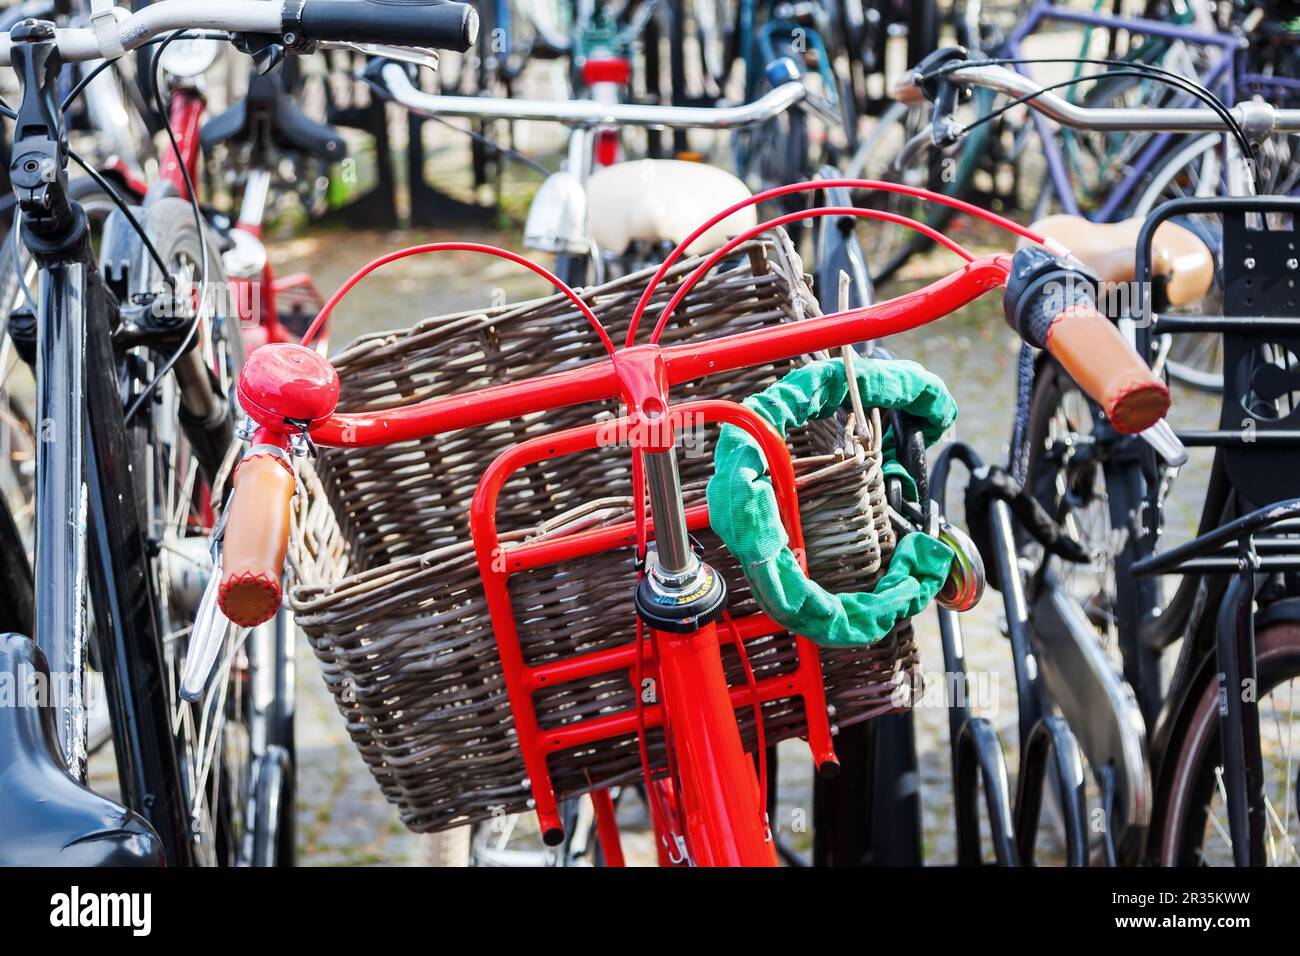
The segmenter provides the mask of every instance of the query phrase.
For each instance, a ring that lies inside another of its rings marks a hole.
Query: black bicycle
[[[0,61],[13,66],[23,93],[16,111],[10,175],[16,200],[16,231],[35,262],[35,290],[24,273],[15,277],[27,306],[10,313],[7,331],[14,350],[33,371],[32,421],[36,423],[34,541],[27,539],[4,498],[0,510],[0,672],[25,694],[22,705],[0,710],[0,759],[7,783],[0,793],[0,864],[285,864],[293,861],[292,636],[287,627],[236,628],[216,611],[212,565],[221,530],[220,513],[242,418],[234,391],[242,355],[242,338],[221,281],[221,224],[197,204],[155,189],[135,207],[68,147],[64,110],[86,85],[59,96],[61,63],[112,59],[151,43],[161,51],[178,37],[226,38],[268,67],[321,41],[466,49],[474,42],[478,23],[472,7],[450,2],[349,0],[207,4],[193,0],[163,0],[105,28],[56,30],[48,21],[23,20],[0,43]],[[95,709],[106,710],[117,773],[113,800],[86,782]],[[93,225],[69,181],[69,159],[79,164],[115,206],[99,227]],[[196,23],[223,31],[193,33]]]
[[[957,705],[950,712],[960,860],[972,864],[981,858],[978,799],[982,791],[996,859],[1004,863],[1032,863],[1045,793],[1055,807],[1069,863],[1300,865],[1296,719],[1300,712],[1300,525],[1295,470],[1300,458],[1294,275],[1300,202],[1289,197],[1245,197],[1171,200],[1140,223],[1101,225],[1060,217],[1036,224],[1050,239],[1070,246],[1087,268],[1019,274],[1012,283],[1092,298],[1132,333],[1139,352],[1162,370],[1176,335],[1222,336],[1226,376],[1217,429],[1131,433],[1109,420],[1059,365],[1042,353],[1023,363],[1008,467],[987,466],[968,445],[951,445],[936,461],[932,483],[941,500],[955,462],[971,473],[965,491],[966,518],[1002,597],[1018,692],[1020,753],[1017,796],[1013,803],[998,737],[989,723]],[[1191,540],[1161,552],[1171,486],[1187,459],[1185,448],[1214,449],[1199,522]],[[1230,129],[1243,154],[1272,131],[1296,128],[1300,115],[1255,103],[1227,109],[1186,110],[1180,123]],[[1028,100],[1065,123],[1086,128],[1099,117],[1040,91]],[[965,674],[958,619],[940,612],[947,670]],[[1021,82],[1000,67],[955,64],[950,82]],[[1182,224],[1216,216],[1221,223],[1215,252]],[[1188,314],[1216,279],[1224,290],[1219,315]],[[1149,129],[1152,118],[1135,109],[1111,128]],[[1033,322],[1010,306],[1008,321]]]

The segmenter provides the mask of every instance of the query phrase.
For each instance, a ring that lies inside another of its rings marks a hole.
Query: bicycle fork
[[[685,836],[692,863],[706,866],[777,866],[776,847],[764,820],[754,763],[745,752],[723,669],[717,627],[726,605],[726,588],[720,575],[691,551],[675,451],[672,447],[642,453],[655,530],[655,549],[647,556],[646,571],[636,591],[637,614],[654,631],[667,730],[680,774]]]
[[[55,93],[60,64],[52,24],[26,21],[22,31],[14,34],[11,55],[22,87],[11,179],[22,220],[22,239],[42,269],[35,321],[36,406],[38,425],[35,566],[35,641],[44,653],[52,680],[58,681],[58,745],[66,770],[81,783],[86,777],[87,700],[84,680],[90,643],[86,607],[94,604],[96,637],[125,805],[140,811],[161,838],[169,863],[187,863],[190,850],[179,794],[181,789],[165,698],[158,693],[164,669],[147,566],[147,548],[139,512],[109,326],[113,304],[97,272],[86,214],[69,196],[65,129]]]

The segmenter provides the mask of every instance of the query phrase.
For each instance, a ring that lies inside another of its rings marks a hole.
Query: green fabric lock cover
[[[888,570],[871,592],[833,595],[806,577],[789,546],[762,451],[755,440],[740,427],[723,425],[715,451],[715,473],[706,489],[711,527],[738,560],[761,609],[781,625],[824,646],[841,647],[870,644],[885,636],[898,620],[919,613],[943,587],[953,555],[949,547],[923,533],[908,534],[899,541]],[[901,409],[920,419],[926,444],[931,444],[956,420],[957,406],[941,379],[912,361],[855,358],[854,371],[864,408]],[[823,360],[805,365],[743,402],[785,437],[789,428],[832,416],[836,410],[849,405],[845,367],[841,361]],[[907,474],[893,458],[893,435],[887,432],[882,443],[886,474]]]

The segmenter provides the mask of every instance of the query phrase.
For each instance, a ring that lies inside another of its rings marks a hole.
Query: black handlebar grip
[[[1117,431],[1126,435],[1141,432],[1165,416],[1170,406],[1170,391],[1118,329],[1096,306],[1096,279],[1040,247],[1030,246],[1016,252],[1003,296],[1007,320],[1030,345],[1047,350],[1089,397],[1099,404]]]
[[[466,52],[477,40],[479,25],[477,12],[471,4],[440,0],[302,0],[297,18],[304,40],[387,44]],[[294,5],[294,0],[288,0],[286,9]]]

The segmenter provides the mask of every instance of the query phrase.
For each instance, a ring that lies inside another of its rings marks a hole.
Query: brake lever
[[[953,46],[938,49],[921,59],[895,86],[893,92],[894,98],[900,102],[911,104],[919,103],[922,99],[934,102],[938,95],[939,86],[946,81],[946,74],[938,69],[953,63],[962,62],[968,60],[968,52],[963,46]]]
[[[1154,449],[1170,468],[1179,468],[1188,461],[1188,451],[1166,419],[1160,419],[1137,435]]]
[[[963,96],[964,90],[943,77],[935,95],[930,130],[932,144],[938,149],[955,144],[965,133],[964,127],[952,118],[957,106]]]
[[[923,150],[929,148],[941,149],[957,144],[966,133],[966,128],[951,118],[957,106],[968,94],[968,90],[950,82],[947,71],[939,68],[968,60],[968,53],[964,47],[954,46],[937,50],[925,57],[896,84],[892,91],[895,101],[909,105],[917,105],[928,101],[934,105],[929,128],[913,136],[902,148],[891,163],[892,170],[897,173],[910,165]]]
[[[191,703],[199,703],[224,653],[231,626],[218,604],[218,594],[221,577],[218,563],[213,566],[210,579],[202,597],[190,635],[178,693],[181,698]]]
[[[364,54],[376,58],[372,63],[380,63],[382,69],[382,61],[399,62],[429,69],[435,72],[439,70],[440,60],[438,51],[429,49],[396,45],[346,42],[342,41],[323,41],[317,44],[320,49],[341,49]]]

